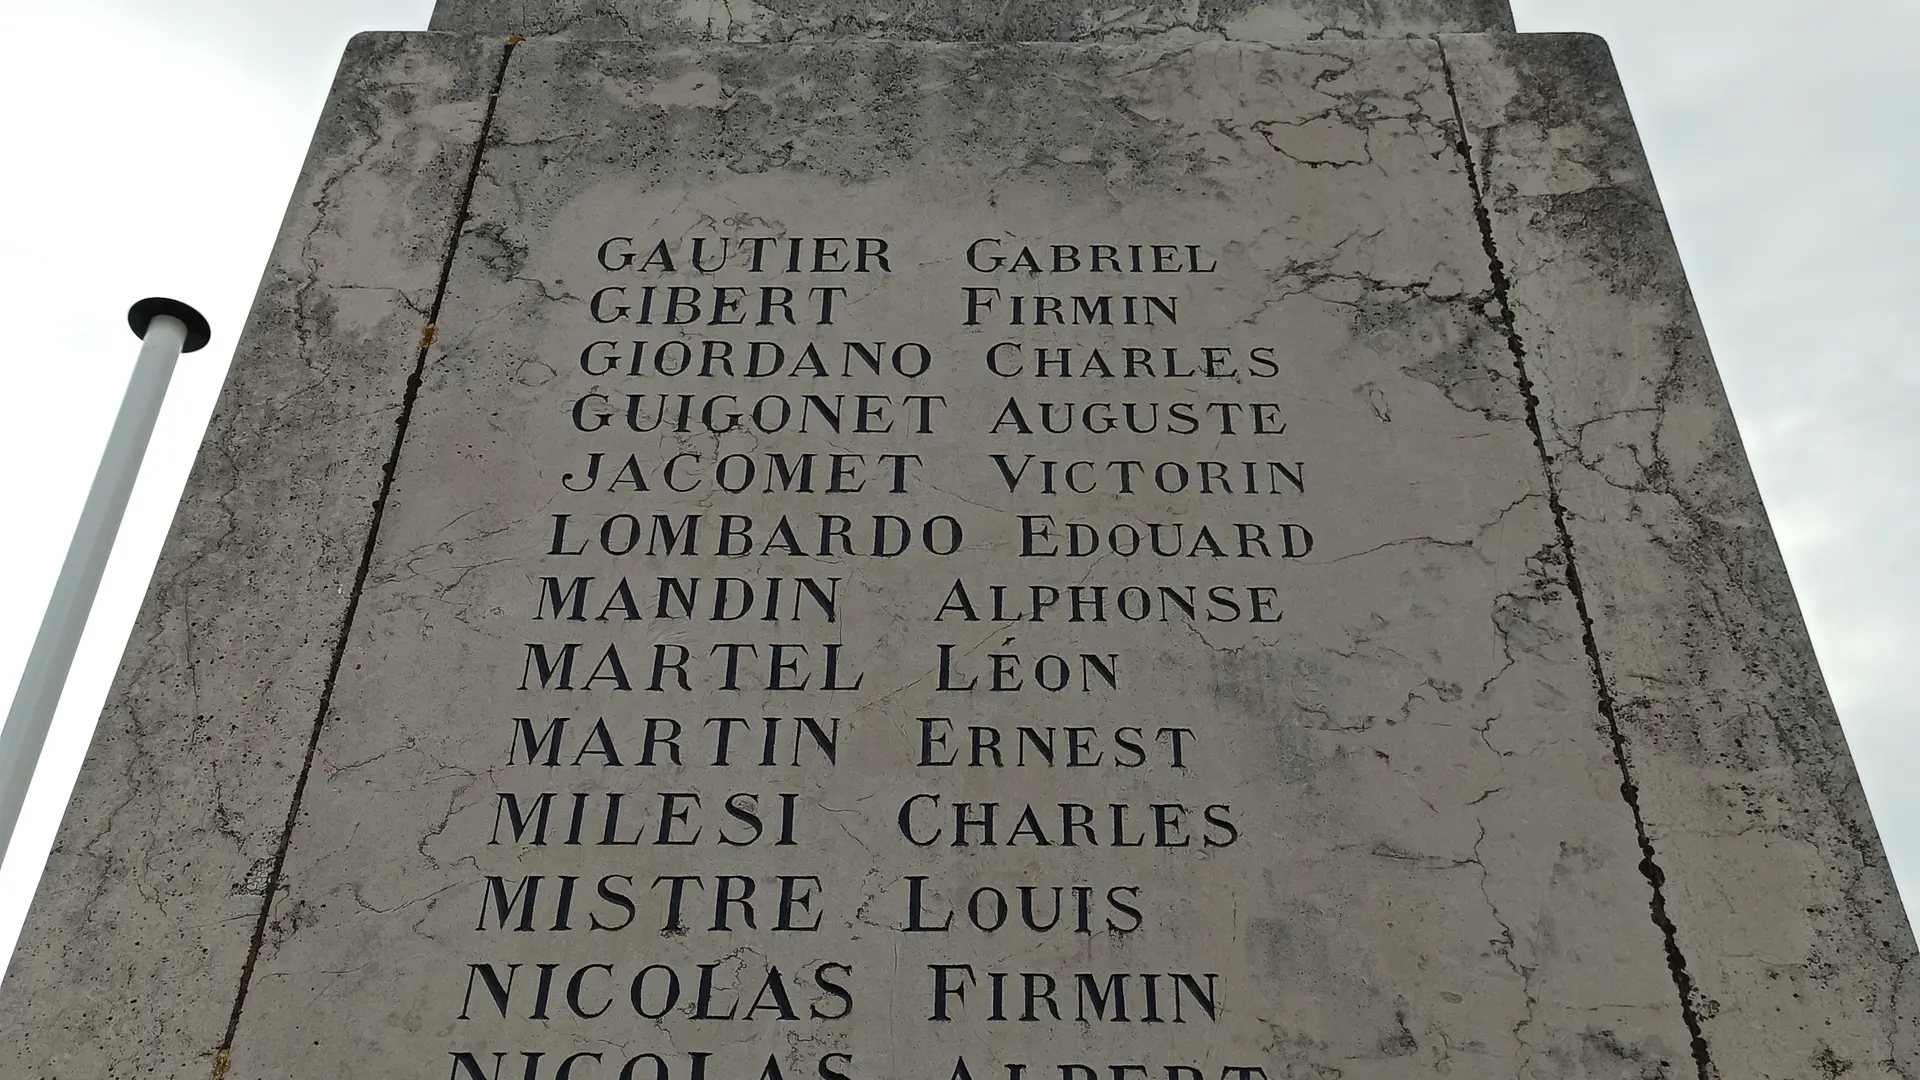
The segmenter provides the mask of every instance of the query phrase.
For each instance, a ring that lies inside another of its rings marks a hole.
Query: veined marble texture
[[[356,43],[248,338],[261,357],[236,371],[114,698],[0,1003],[15,1074],[873,1080],[1909,1076],[1916,1067],[1905,926],[1602,47],[1591,38],[1479,35],[1107,44],[653,43],[576,39],[383,34]],[[300,420],[273,452],[334,483],[283,482],[217,433],[288,409]],[[369,388],[330,369],[261,395],[352,342]],[[316,322],[321,302],[375,304]]]

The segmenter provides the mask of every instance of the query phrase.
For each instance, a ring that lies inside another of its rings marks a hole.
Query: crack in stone
[[[319,739],[332,705],[332,698],[350,641],[355,618],[367,579],[413,411],[421,389],[431,338],[423,337],[399,413],[392,450],[383,467],[380,490],[372,506],[372,514],[356,573],[280,838],[263,890],[263,901],[240,977],[227,1028],[216,1054],[216,1077],[225,1073],[259,957],[270,942],[275,947],[298,929],[305,901],[295,901],[276,919],[273,900],[283,881],[286,860],[305,792],[315,764]],[[427,316],[428,326],[437,325],[463,229],[466,225],[500,95],[518,37],[507,37],[491,85],[469,168],[451,226],[432,305]]]
[[[1533,976],[1538,966],[1522,964],[1513,955],[1519,943],[1511,925],[1501,915],[1490,884],[1491,874],[1482,857],[1481,850],[1487,838],[1486,826],[1483,820],[1478,823],[1478,834],[1472,848],[1472,858],[1464,861],[1479,868],[1479,889],[1490,916],[1501,929],[1501,936],[1489,940],[1489,945],[1520,981],[1526,1013],[1510,1029],[1520,1059],[1516,1073],[1516,1077],[1525,1077],[1533,1058],[1534,1048],[1522,1033],[1535,1025],[1538,1000],[1533,989]]]
[[[1767,803],[1807,811],[1741,827],[1694,827],[1701,838],[1747,835],[1829,852],[1814,890],[1834,889],[1840,899],[1777,909],[1784,919],[1803,917],[1812,937],[1805,955],[1770,965],[1763,975],[1835,997],[1861,992],[1861,1011],[1880,1020],[1881,1052],[1838,1033],[1805,1058],[1802,1071],[1813,1076],[1849,1060],[1907,1076],[1913,1014],[1907,980],[1912,947],[1890,880],[1796,611],[1718,386],[1677,265],[1665,245],[1640,240],[1664,230],[1664,220],[1620,101],[1584,102],[1561,92],[1602,75],[1579,50],[1553,49],[1520,66],[1534,67],[1504,110],[1509,124],[1540,124],[1554,158],[1577,166],[1586,186],[1515,196],[1588,272],[1596,271],[1612,295],[1659,310],[1661,326],[1643,331],[1632,384],[1613,394],[1623,408],[1597,417],[1564,416],[1546,431],[1566,484],[1602,483],[1628,496],[1623,521],[1638,525],[1637,539],[1666,557],[1654,574],[1674,573],[1686,583],[1674,597],[1688,613],[1660,672],[1615,672],[1622,684],[1645,684],[1656,692],[1619,698],[1619,720],[1646,747],[1698,756],[1716,767],[1769,773]],[[1748,785],[1732,785],[1747,798],[1729,798],[1716,782],[1709,814],[1765,816]],[[1732,656],[1749,701],[1737,707],[1720,692],[1701,694]],[[1798,990],[1754,987],[1742,974],[1727,972],[1726,992],[1765,994],[1783,1006]],[[1703,1021],[1712,1022],[1721,1004],[1703,994],[1697,1004]],[[1692,429],[1701,405],[1714,411],[1710,430]],[[1758,621],[1781,628],[1778,634],[1740,633]],[[1551,320],[1514,299],[1519,316]],[[1701,723],[1676,726],[1670,719],[1692,712]],[[1802,1032],[1816,1034],[1818,1016],[1801,1020]],[[1483,166],[1489,160],[1491,135],[1477,151]]]
[[[1539,415],[1540,403],[1527,364],[1526,348],[1518,335],[1505,267],[1499,255],[1485,199],[1480,167],[1475,163],[1451,63],[1446,56],[1444,43],[1436,36],[1449,95],[1454,107],[1456,150],[1466,170],[1475,215],[1489,267],[1502,328],[1511,352],[1526,412],[1526,422],[1542,462],[1554,524],[1565,559],[1566,582],[1575,601],[1599,710],[1610,735],[1614,760],[1621,776],[1620,792],[1630,812],[1641,856],[1639,868],[1651,891],[1649,904],[1651,919],[1662,934],[1667,963],[1678,993],[1682,1019],[1690,1035],[1690,1047],[1699,1080],[1719,1080],[1695,1001],[1698,991],[1678,941],[1678,930],[1668,913],[1664,887],[1665,881],[1639,801],[1639,788],[1631,769],[1627,740],[1604,668],[1579,573],[1552,452],[1548,449]]]

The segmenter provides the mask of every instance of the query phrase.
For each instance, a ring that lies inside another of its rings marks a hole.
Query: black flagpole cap
[[[149,297],[133,304],[128,313],[128,322],[135,335],[143,339],[153,318],[164,314],[178,319],[187,327],[182,351],[191,353],[200,349],[209,343],[211,336],[210,325],[204,316],[192,306],[174,299],[162,297]]]

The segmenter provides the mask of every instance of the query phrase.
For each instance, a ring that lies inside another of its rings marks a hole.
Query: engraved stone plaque
[[[443,271],[325,295],[420,317],[412,373],[367,400],[395,430],[384,469],[363,453],[365,517],[314,511],[317,545],[362,544],[357,572],[317,590],[334,650],[323,680],[288,671],[312,713],[260,740],[256,809],[272,828],[229,829],[222,777],[170,785],[129,764],[137,789],[182,792],[153,833],[268,838],[217,881],[150,885],[154,925],[191,924],[210,995],[181,1005],[148,968],[163,1023],[88,1041],[49,927],[92,941],[83,904],[42,898],[4,1001],[34,1077],[113,1069],[133,1044],[165,1075],[553,1080],[1287,1080],[1298,1077],[1797,1077],[1824,1061],[1912,1065],[1901,917],[1842,748],[1792,734],[1833,728],[1814,674],[1804,701],[1756,681],[1810,660],[1651,203],[1624,219],[1642,165],[1596,122],[1618,93],[1590,72],[1543,102],[1551,71],[1594,62],[1592,43],[1483,37],[1073,44],[686,44],[415,35],[358,42],[386,71],[381,109],[464,128],[472,153],[439,159],[378,122],[313,202],[360,224],[354,248],[377,264],[383,199],[436,190]],[[273,653],[188,661],[198,680],[275,679]],[[58,867],[120,834],[76,810]],[[1629,258],[1579,239],[1626,219],[1652,240]],[[1790,874],[1725,837],[1749,837],[1805,858]],[[1783,628],[1777,664],[1729,616]],[[1735,701],[1797,717],[1741,735]],[[95,756],[141,745],[137,709]]]
[[[1689,1054],[1557,543],[1552,512],[1498,314],[1434,43],[1182,49],[832,45],[683,51],[535,42],[518,46],[506,75],[369,575],[233,1054],[237,1071],[502,1076],[841,1077],[1253,1080],[1306,1064],[1565,1052],[1593,1028],[1613,1032],[1624,1075]]]

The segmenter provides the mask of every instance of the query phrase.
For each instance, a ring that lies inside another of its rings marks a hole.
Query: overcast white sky
[[[1762,488],[1897,876],[1920,898],[1920,738],[1912,705],[1920,663],[1920,567],[1911,531],[1920,525],[1920,367],[1911,358],[1920,319],[1920,72],[1920,4],[1912,0],[1824,0],[1815,18],[1801,0],[1514,0],[1520,29],[1596,31],[1610,40]],[[13,849],[0,872],[0,958],[9,953],[218,389],[341,50],[353,31],[424,28],[432,0],[0,0],[11,48],[0,70],[0,207],[0,311],[10,342],[0,412],[0,558],[11,579],[0,615],[0,695],[9,701],[138,347],[123,317],[133,299],[160,292],[196,303],[214,323],[213,344],[182,362]]]

